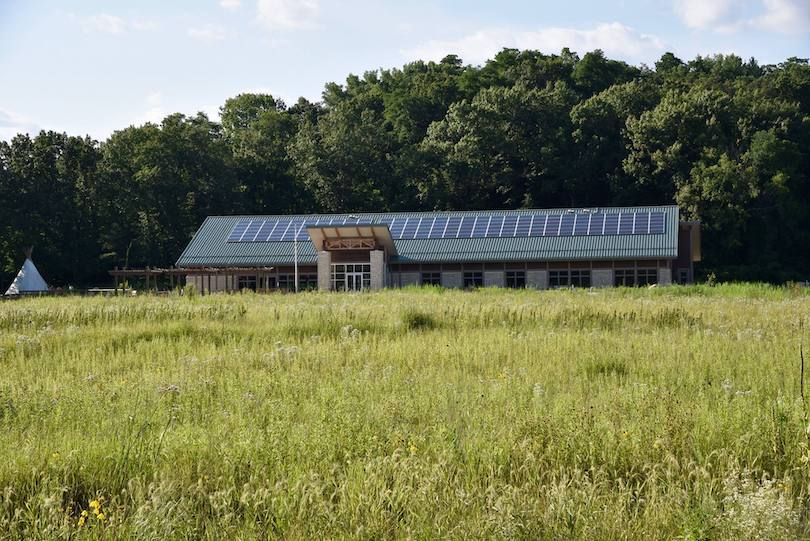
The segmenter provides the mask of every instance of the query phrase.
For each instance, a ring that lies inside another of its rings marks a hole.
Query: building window
[[[549,287],[552,288],[567,287],[570,283],[570,278],[569,274],[567,270],[549,270]]]
[[[472,272],[464,272],[463,284],[464,288],[470,288],[483,287],[483,272],[474,271]]]
[[[689,281],[689,271],[686,269],[680,269],[679,272],[679,283],[683,284],[687,284]]]
[[[658,283],[657,269],[638,269],[636,275],[637,273],[636,281],[636,285],[641,286],[646,286]]]
[[[505,283],[507,288],[513,288],[517,289],[521,288],[525,288],[526,284],[526,278],[525,271],[506,271],[505,276]]]
[[[371,278],[371,264],[332,264],[332,288],[337,291],[361,291],[370,288]]]
[[[299,273],[298,281],[299,283],[299,291],[303,291],[317,289],[317,274],[305,274]],[[295,274],[283,274],[278,276],[278,288],[283,291],[294,292],[295,290]]]
[[[241,291],[247,289],[254,291],[256,291],[257,285],[257,277],[254,275],[248,275],[246,276],[239,276],[238,283],[238,289]]]
[[[424,287],[424,285],[437,286],[441,286],[441,272],[421,272],[421,283]]]
[[[572,286],[577,287],[587,288],[591,287],[591,270],[570,270],[570,282]]]
[[[630,269],[615,269],[614,272],[614,286],[619,287],[633,287],[635,284],[635,277],[634,270]]]
[[[258,285],[259,289],[264,290],[273,290],[277,288],[277,282],[275,276],[261,276],[258,281]]]
[[[657,283],[657,269],[618,269],[614,271],[614,285],[618,287],[624,287],[645,286]]]
[[[549,288],[556,288],[571,286],[576,287],[591,287],[591,270],[551,270],[549,273]]]

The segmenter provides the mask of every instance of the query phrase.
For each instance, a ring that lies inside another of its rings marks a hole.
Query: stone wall
[[[327,251],[319,251],[317,259],[318,289],[322,291],[327,291],[331,290],[331,253]]]
[[[505,275],[504,271],[485,271],[483,275],[483,283],[484,287],[505,287]]]
[[[385,287],[386,281],[385,277],[386,271],[384,256],[384,252],[380,250],[374,250],[370,252],[370,270],[371,274],[370,279],[370,290],[377,290]]]
[[[454,272],[442,272],[441,277],[442,282],[442,286],[446,288],[463,288],[463,276],[462,272],[452,271]]]
[[[548,272],[545,270],[528,270],[526,273],[526,288],[544,289],[548,289]]]
[[[591,280],[592,287],[597,288],[612,287],[614,284],[614,277],[612,269],[592,269]]]
[[[667,268],[658,268],[658,285],[662,286],[666,286],[671,285],[672,281],[672,274],[671,269]]]
[[[421,276],[419,272],[401,272],[400,275],[400,286],[403,287],[416,285],[420,285],[421,281]]]

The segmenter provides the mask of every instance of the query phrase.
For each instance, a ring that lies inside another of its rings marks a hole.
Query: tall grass
[[[187,298],[38,298],[0,304],[0,539],[219,538],[777,539],[809,536],[810,442],[806,408],[799,398],[799,322],[810,314],[810,298],[799,290],[734,284],[705,288],[553,292],[405,290],[365,294],[236,295]]]

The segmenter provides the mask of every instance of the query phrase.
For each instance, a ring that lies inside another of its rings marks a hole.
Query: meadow
[[[118,298],[34,298],[0,303],[0,539],[705,539],[793,539],[810,537],[810,427],[801,382],[800,346],[810,350],[810,295],[805,291],[756,284],[593,291],[453,291],[428,288],[357,294],[231,295]]]

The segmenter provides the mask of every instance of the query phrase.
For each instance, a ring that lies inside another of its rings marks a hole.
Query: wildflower
[[[86,520],[86,518],[85,516],[81,516],[78,521],[78,526],[80,527],[84,525]]]
[[[106,518],[103,512],[99,512],[96,516],[96,517],[98,520],[103,522],[105,519]]]
[[[52,459],[54,460],[58,460],[60,457],[60,453],[58,452],[53,452],[51,456]]]
[[[82,517],[86,518],[88,516],[88,512],[85,510],[84,509],[81,513],[81,517]]]
[[[411,443],[409,447],[409,450],[411,455],[415,455],[418,449],[414,443]]]
[[[96,499],[93,500],[89,502],[89,506],[96,512],[98,512],[100,507],[100,502]]]

